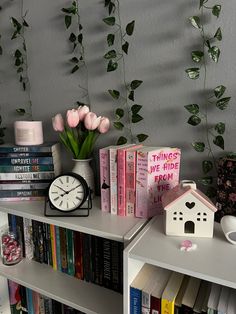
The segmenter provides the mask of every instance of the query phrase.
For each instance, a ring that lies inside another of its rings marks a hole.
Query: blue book
[[[33,293],[31,289],[27,288],[26,289],[26,295],[27,303],[28,313],[30,314],[34,314],[33,298]]]
[[[60,231],[59,226],[55,226],[56,242],[56,252],[57,266],[57,270],[62,271],[61,260],[61,254],[60,239]]]
[[[0,146],[0,153],[19,153],[38,152],[44,153],[47,152],[53,152],[60,149],[60,144],[57,142],[47,142],[49,143],[40,144],[42,145],[19,146],[12,144],[5,144]]]
[[[142,295],[142,291],[136,288],[132,287],[130,287],[130,314],[137,314],[142,312],[141,301]]]

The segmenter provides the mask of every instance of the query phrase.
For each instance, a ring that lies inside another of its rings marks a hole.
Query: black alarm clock
[[[78,209],[84,209],[83,205],[90,200],[91,202],[90,190],[87,183],[83,177],[78,174],[70,172],[72,173],[67,173],[57,176],[50,184],[48,190],[48,201],[51,209],[55,209],[61,212],[67,213],[72,212]],[[91,207],[87,205],[85,209],[90,209]]]

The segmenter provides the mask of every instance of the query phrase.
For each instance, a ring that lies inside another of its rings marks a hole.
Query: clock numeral
[[[69,177],[67,175],[66,180],[66,182],[69,183]]]
[[[58,191],[52,191],[52,194],[58,194]]]
[[[56,201],[60,198],[58,197],[57,197],[53,200]]]
[[[77,191],[77,193],[81,193],[80,194],[84,192],[82,191]]]
[[[77,199],[81,201],[83,199],[77,196],[76,199]]]
[[[67,210],[69,207],[69,205],[67,201]]]
[[[60,206],[62,206],[63,202],[62,200],[59,205]]]
[[[61,178],[59,180],[63,186],[63,182]]]

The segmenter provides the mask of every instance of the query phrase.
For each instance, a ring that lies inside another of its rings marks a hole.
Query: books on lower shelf
[[[126,144],[119,146],[110,146],[100,149],[99,153],[100,159],[100,175],[101,197],[101,208],[103,211],[122,216],[134,216],[142,218],[149,218],[162,212],[161,197],[164,191],[168,190],[178,184],[179,180],[180,158],[181,154],[180,149],[168,147],[150,147],[132,144]]]
[[[193,277],[148,264],[144,264],[139,272],[130,285],[130,309],[129,314],[193,314],[202,313],[213,314],[231,314],[236,313],[236,289],[223,286]]]
[[[62,167],[60,153],[60,144],[55,142],[50,142],[42,145],[30,146],[17,146],[13,144],[8,144],[0,146],[0,199],[3,201],[36,200],[43,200],[47,193],[47,189],[52,179],[61,173]]]
[[[23,286],[13,281],[9,280],[4,277],[0,276],[0,314],[21,314],[25,313],[34,314],[85,314],[78,310],[72,308],[55,300],[45,296],[37,292]]]

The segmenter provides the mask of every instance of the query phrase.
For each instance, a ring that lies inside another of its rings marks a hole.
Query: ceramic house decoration
[[[165,211],[165,229],[166,235],[180,236],[203,237],[213,237],[214,219],[214,214],[217,209],[211,201],[205,194],[198,190],[194,181],[184,180],[172,189],[164,193],[162,197],[162,201],[163,207]]]

